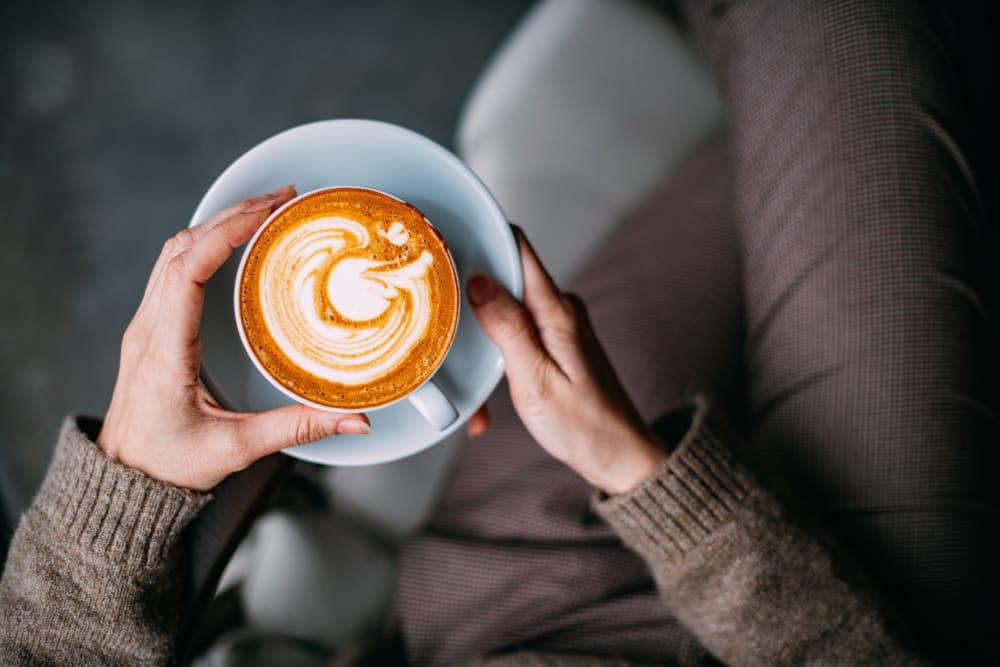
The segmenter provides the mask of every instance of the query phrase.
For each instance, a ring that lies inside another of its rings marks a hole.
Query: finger
[[[296,404],[260,413],[243,415],[236,435],[245,463],[254,461],[266,455],[288,447],[312,442],[334,435],[351,434],[362,435],[370,433],[370,422],[364,414],[345,414],[328,412]]]
[[[468,434],[472,437],[477,437],[483,435],[488,429],[490,418],[487,404],[483,404],[470,418],[467,425]]]
[[[524,302],[525,306],[531,314],[539,328],[544,329],[551,319],[562,316],[565,312],[561,293],[539,259],[536,253],[522,230],[514,225],[515,236],[518,242],[524,282]]]
[[[211,227],[234,215],[243,211],[248,208],[267,200],[282,198],[288,199],[295,196],[295,185],[289,184],[268,193],[251,197],[231,206],[225,208],[215,213],[195,227]]]
[[[155,334],[160,343],[175,351],[178,344],[182,349],[197,339],[204,296],[204,284],[222,265],[235,249],[247,241],[266,218],[270,211],[266,210],[238,214],[218,224],[199,240],[187,251],[172,258],[164,269],[160,298],[161,302],[153,325]]]
[[[269,208],[244,212],[223,221],[211,229],[194,243],[190,249],[184,253],[182,263],[186,266],[188,279],[196,283],[202,283],[209,279],[227,260],[235,249],[246,243],[250,239],[270,213]]]
[[[296,196],[295,186],[287,185],[270,193],[251,198],[218,212],[202,223],[180,231],[167,243],[152,273],[153,280],[166,263],[175,255],[188,250],[216,226],[237,215],[257,212],[265,210],[269,212],[281,206]],[[154,284],[151,278],[150,285]]]
[[[217,225],[234,216],[243,213],[249,213],[267,209],[274,210],[283,205],[296,196],[295,186],[289,185],[270,193],[249,199],[237,205],[223,210],[202,223],[190,228],[192,233],[193,240],[196,241]]]
[[[167,263],[176,255],[186,251],[210,230],[227,219],[242,213],[255,212],[266,209],[273,210],[296,196],[295,185],[287,185],[270,193],[251,198],[218,212],[205,221],[193,227],[181,230],[166,242],[152,270],[141,302],[136,315],[137,320],[149,307],[149,301],[155,301],[154,292],[160,287],[163,271]]]
[[[487,335],[501,350],[509,378],[531,381],[532,376],[545,364],[551,362],[538,339],[530,316],[526,309],[493,279],[483,274],[475,274],[468,284],[468,295],[473,312]]]

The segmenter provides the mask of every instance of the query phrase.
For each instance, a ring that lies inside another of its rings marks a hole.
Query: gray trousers
[[[949,24],[918,2],[818,2],[747,0],[693,5],[682,12],[686,29],[708,61],[725,109],[725,132],[702,146],[618,228],[568,286],[586,300],[597,332],[642,414],[650,421],[695,389],[713,394],[743,427],[755,456],[850,552],[915,632],[926,651],[946,662],[981,661],[999,654],[992,632],[1000,618],[996,403],[986,240],[993,233],[975,172],[976,135]],[[488,652],[520,648],[589,653],[657,663],[693,665],[711,660],[658,596],[646,568],[588,508],[591,488],[533,443],[501,389],[492,402],[493,423],[489,434],[462,447],[431,521],[402,551],[395,611],[406,656],[414,664],[452,664]],[[532,154],[510,155],[530,169]]]

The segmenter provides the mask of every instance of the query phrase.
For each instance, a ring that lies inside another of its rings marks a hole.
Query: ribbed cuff
[[[700,398],[681,409],[691,412],[691,425],[678,446],[649,478],[628,494],[594,499],[594,508],[619,534],[625,543],[650,562],[670,563],[678,561],[720,527],[730,520],[754,483],[750,472],[733,457],[725,443],[719,441],[710,426],[707,403]]]
[[[101,553],[106,557],[133,566],[154,567],[165,557],[187,523],[210,499],[210,494],[181,489],[153,479],[120,463],[103,451],[85,434],[85,430],[96,431],[92,420],[70,416],[63,423],[55,453],[45,480],[34,504],[61,538],[78,543],[85,549]]]

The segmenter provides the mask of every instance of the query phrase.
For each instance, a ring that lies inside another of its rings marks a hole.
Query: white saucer
[[[521,267],[514,237],[503,213],[481,181],[455,155],[428,139],[403,128],[378,121],[346,119],[316,122],[285,131],[252,148],[224,171],[203,197],[189,224],[197,224],[220,208],[293,182],[301,193],[331,184],[365,186],[391,193],[415,205],[432,221],[449,244],[463,287],[471,272],[489,272],[519,298],[522,293]],[[370,413],[372,433],[366,436],[338,436],[285,450],[290,455],[313,462],[332,465],[365,465],[387,462],[411,455],[439,442],[458,429],[488,397],[502,377],[503,365],[498,349],[489,341],[463,299],[459,328],[451,351],[434,378],[459,410],[460,418],[444,432],[433,429],[407,400]],[[207,283],[203,327],[203,381],[224,407],[240,411],[260,411],[287,404],[291,401],[261,376],[243,350],[234,321],[232,305],[233,282],[242,249],[237,249],[227,264]]]

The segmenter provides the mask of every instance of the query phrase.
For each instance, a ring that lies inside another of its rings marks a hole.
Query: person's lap
[[[945,34],[956,26],[931,3],[813,3],[747,0],[709,18],[701,4],[687,14],[721,84],[732,141],[733,209],[740,240],[747,337],[746,358],[753,446],[794,490],[821,514],[840,541],[846,543],[936,656],[952,660],[989,650],[989,630],[997,620],[997,514],[1000,504],[992,477],[997,465],[996,406],[990,405],[988,317],[978,241],[987,223],[967,155],[975,132],[956,52],[963,34]]]
[[[588,304],[599,335],[643,415],[652,420],[688,390],[725,390],[746,328],[745,371],[751,410],[752,445],[849,547],[937,654],[955,659],[964,650],[986,651],[987,630],[996,619],[997,500],[991,489],[996,441],[976,359],[989,357],[973,270],[977,206],[953,125],[961,120],[944,55],[924,40],[933,34],[916,4],[880,5],[741,2],[722,12],[688,11],[688,19],[717,73],[728,109],[729,155],[719,146],[705,149],[592,261],[574,286]],[[495,400],[493,432],[463,449],[432,522],[403,552],[397,608],[408,650],[417,662],[435,662],[520,645],[571,649],[646,659],[696,660],[698,646],[658,601],[644,569],[588,511],[589,488],[530,442],[505,398]]]
[[[671,617],[657,595],[645,567],[588,508],[593,489],[569,469],[548,456],[526,433],[502,387],[490,404],[492,418],[489,433],[460,449],[439,503],[427,527],[406,545],[401,558],[396,607],[409,654],[416,663],[453,664],[482,652],[519,645],[623,656],[651,662],[669,653],[691,665],[702,653],[694,639]],[[728,195],[723,142],[716,139],[690,159],[666,188],[659,191],[580,272],[570,286],[585,300],[595,328],[624,384],[644,416],[652,421],[695,387],[716,391],[733,378],[741,333],[738,260],[735,235],[726,212]]]

